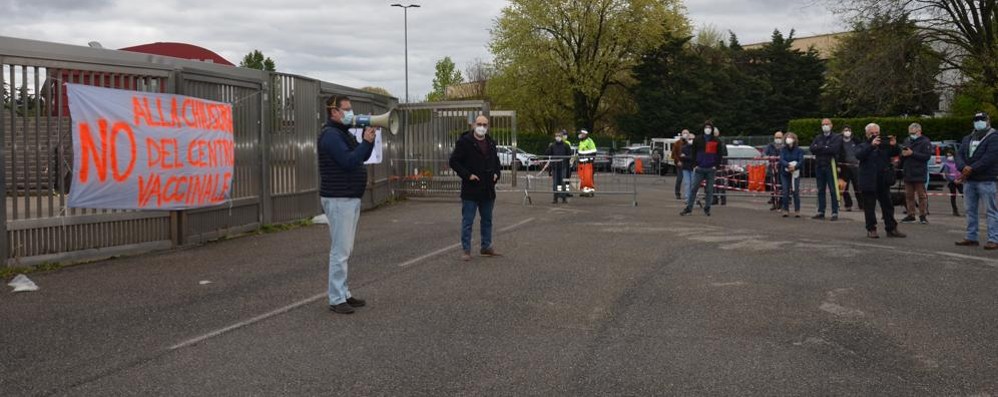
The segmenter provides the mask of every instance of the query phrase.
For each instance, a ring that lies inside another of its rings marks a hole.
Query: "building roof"
[[[850,32],[838,32],[805,37],[795,37],[791,48],[806,52],[812,46],[818,51],[820,59],[829,59],[836,48],[841,39],[850,34]],[[745,49],[758,49],[771,42],[766,42],[749,44],[742,47]]]
[[[150,54],[207,62],[231,66],[235,65],[214,52],[199,46],[184,43],[168,42],[158,42],[136,46],[123,48],[119,49],[125,51]]]

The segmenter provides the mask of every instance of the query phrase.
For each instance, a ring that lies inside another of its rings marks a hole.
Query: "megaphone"
[[[356,115],[354,116],[351,124],[347,125],[348,127],[353,128],[378,127],[387,128],[393,134],[397,134],[400,128],[400,122],[398,114],[394,111],[390,111],[379,115]]]

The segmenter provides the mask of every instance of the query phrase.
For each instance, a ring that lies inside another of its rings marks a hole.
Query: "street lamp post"
[[[403,5],[399,3],[391,4],[392,7],[398,7],[403,8],[404,12],[404,36],[405,58],[405,102],[409,104],[408,79],[408,60],[407,37],[407,12],[409,8],[419,8],[421,5],[415,4]]]

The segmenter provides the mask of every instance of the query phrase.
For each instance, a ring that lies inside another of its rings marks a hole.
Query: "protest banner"
[[[72,120],[73,162],[73,180],[68,201],[68,207],[83,208],[161,210],[179,210],[217,205],[229,201],[235,160],[232,105],[179,95],[139,92],[66,83]]]

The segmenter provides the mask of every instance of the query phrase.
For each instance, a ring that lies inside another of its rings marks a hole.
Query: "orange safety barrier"
[[[752,165],[748,167],[748,189],[753,192],[764,192],[766,188],[766,165]]]

